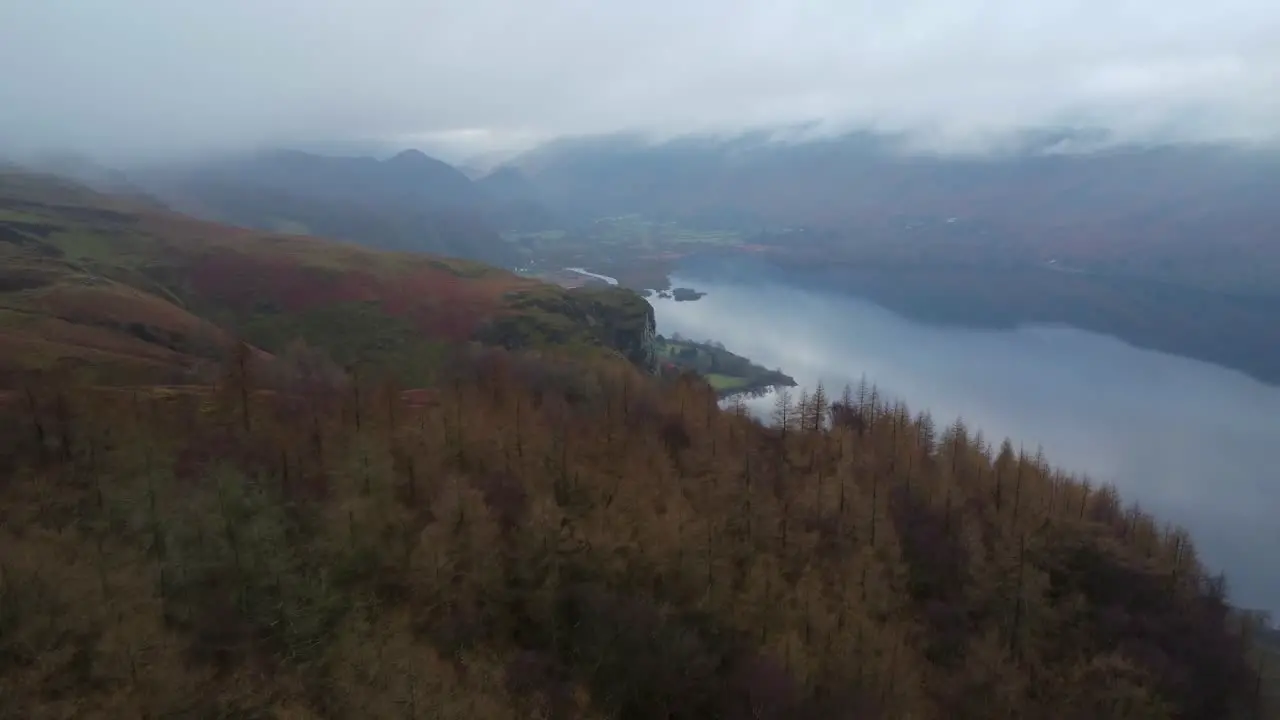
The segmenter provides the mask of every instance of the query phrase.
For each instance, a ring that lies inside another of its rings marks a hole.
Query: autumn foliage
[[[392,273],[383,268],[363,268],[354,263],[339,270],[300,263],[297,256],[284,251],[273,253],[258,250],[253,253],[228,251],[206,254],[189,271],[193,291],[213,302],[247,316],[266,299],[284,313],[297,314],[343,302],[376,303],[390,316],[408,318],[421,333],[460,342],[470,338],[481,321],[499,311],[504,293],[529,286],[533,283],[493,271],[491,278],[467,278],[442,263],[435,266],[416,257]],[[303,240],[289,239],[293,244],[305,247]]]
[[[565,718],[1060,718],[1264,718],[1248,628],[1231,628],[1224,584],[1201,567],[1188,535],[1124,504],[1112,488],[1090,486],[1007,444],[995,448],[961,422],[946,426],[880,399],[872,388],[780,398],[774,423],[763,425],[738,408],[721,409],[708,385],[691,376],[651,379],[620,363],[540,359],[484,349],[457,353],[433,388],[406,390],[305,353],[263,360],[244,350],[228,354],[219,382],[209,387],[99,389],[35,381],[0,404],[0,717]]]

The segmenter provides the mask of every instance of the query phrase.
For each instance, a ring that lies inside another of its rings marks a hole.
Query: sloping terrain
[[[689,374],[658,379],[605,355],[651,363],[652,307],[626,290],[570,291],[471,263],[232,228],[136,206],[50,177],[0,174],[2,379],[17,390],[0,398],[0,717],[503,718],[1043,719],[1261,719],[1271,672],[1232,624],[1223,582],[1200,564],[1188,534],[1123,503],[1112,487],[1095,487],[1003,442],[998,449],[958,421],[944,428],[865,387],[832,402],[824,393],[779,394],[771,427],[719,405],[713,389]],[[341,362],[372,363],[392,372],[312,372],[298,338]],[[289,375],[261,376],[238,338],[300,362],[265,364]],[[580,348],[577,357],[552,358],[520,348]],[[77,371],[53,383],[43,371],[61,365]],[[430,374],[433,387],[400,388]]]
[[[504,166],[484,175],[476,181],[476,185],[486,196],[491,209],[489,215],[494,224],[504,230],[529,231],[538,231],[561,226],[565,222],[548,210],[537,189],[522,172],[512,166]]]
[[[0,410],[0,709],[4,718],[418,718],[614,720],[1267,720],[1263,685],[1244,636],[1232,631],[1222,583],[1201,564],[1187,534],[1005,442],[997,449],[958,421],[946,427],[864,389],[832,403],[821,394],[779,397],[772,428],[719,406],[710,387],[688,376],[659,380],[619,363],[557,361],[475,347],[450,358],[437,389],[397,399],[384,379],[362,374],[294,393],[260,391],[238,363],[227,363],[212,387],[128,392],[99,388],[36,386]]]
[[[843,246],[890,254],[920,248],[934,258],[950,254],[985,263],[1014,261],[1040,263],[1053,258],[1083,269],[1178,283],[1225,292],[1280,294],[1280,248],[1274,241],[1280,231],[1280,155],[1272,149],[1205,146],[1122,146],[1086,152],[1060,152],[1058,139],[988,156],[945,156],[903,150],[894,137],[858,134],[799,143],[772,142],[765,133],[734,138],[682,138],[654,144],[627,137],[567,139],[542,147],[515,161],[550,204],[586,218],[634,213],[721,228],[805,227],[840,232]]]
[[[493,192],[473,182],[455,167],[415,150],[407,150],[387,159],[324,156],[296,151],[271,151],[248,156],[139,169],[129,175],[177,209],[203,218],[258,229],[338,238],[381,249],[423,252],[466,258],[509,267],[519,264],[521,255],[497,233],[508,226],[538,225],[549,216],[534,201],[509,198],[502,187]]]
[[[617,347],[640,359],[651,313],[645,300],[626,292],[568,291],[479,264],[424,255],[376,251],[351,244],[223,226],[98,193],[55,177],[10,172],[0,175],[0,328],[5,341],[0,354],[0,378],[61,366],[108,381],[127,381],[139,377],[189,378],[202,362],[220,357],[234,337],[244,339],[266,352],[279,352],[298,339],[324,350],[339,363],[372,362],[416,378],[428,372],[443,345],[483,338],[507,346]],[[532,297],[541,299],[537,317],[520,309]],[[572,322],[556,315],[560,309],[575,314]],[[494,332],[495,321],[509,331]]]

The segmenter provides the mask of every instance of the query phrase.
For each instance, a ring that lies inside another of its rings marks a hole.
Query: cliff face
[[[653,306],[648,301],[633,291],[615,287],[599,289],[579,289],[571,293],[587,304],[585,320],[592,333],[602,344],[619,352],[631,362],[649,372],[656,372],[657,364],[656,337],[656,324]]]
[[[572,348],[599,348],[613,351],[647,372],[656,372],[656,327],[653,308],[645,299],[632,291],[614,287],[567,290],[550,285],[536,290],[513,293],[507,297],[503,312],[481,329],[476,338],[482,342],[514,349],[556,346]]]

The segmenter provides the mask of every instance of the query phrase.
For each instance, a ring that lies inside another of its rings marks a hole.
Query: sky
[[[159,156],[321,140],[378,141],[447,149],[453,155],[511,152],[560,135],[634,131],[663,135],[739,129],[816,120],[829,130],[854,127],[909,132],[939,147],[966,145],[1027,127],[1066,123],[1104,127],[1123,137],[1155,135],[1218,140],[1270,140],[1280,129],[1280,4],[1270,0],[809,0],[217,0],[0,0],[0,150],[73,149],[111,157]]]

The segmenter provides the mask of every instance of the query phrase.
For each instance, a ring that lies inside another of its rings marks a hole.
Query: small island
[[[671,296],[678,302],[684,302],[695,301],[706,295],[706,293],[689,288],[679,287],[671,290]]]
[[[727,351],[722,344],[714,341],[698,342],[673,334],[670,338],[659,335],[656,340],[658,359],[663,368],[668,371],[688,370],[701,374],[722,398],[743,394],[762,393],[779,386],[794,387],[798,384],[794,379],[778,370],[770,370],[754,363],[746,358]]]

